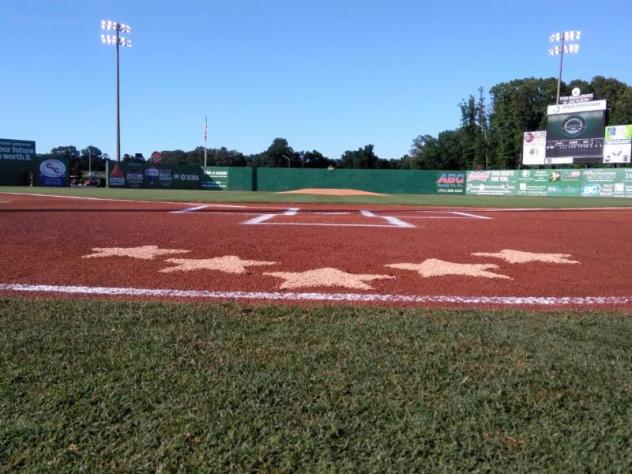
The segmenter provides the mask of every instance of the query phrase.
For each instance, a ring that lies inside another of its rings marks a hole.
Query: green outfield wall
[[[118,168],[110,161],[108,182],[112,187],[246,191],[261,191],[276,192],[312,188],[352,189],[389,194],[452,194],[518,196],[613,197],[632,198],[632,168],[546,169],[464,171],[410,170],[330,169],[228,167],[204,167],[193,165],[158,165],[124,162]],[[33,185],[68,186],[68,161],[64,159],[31,157],[27,159],[0,160],[0,185],[28,185],[32,179]]]
[[[441,192],[460,193],[465,193],[465,172],[424,171],[353,169],[326,169],[256,168],[256,191],[284,191],[307,188],[324,188],[355,189],[373,192],[395,194],[433,194]]]

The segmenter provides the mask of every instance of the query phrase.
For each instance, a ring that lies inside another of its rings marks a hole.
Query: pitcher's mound
[[[279,193],[286,194],[309,194],[320,195],[343,196],[364,195],[381,196],[385,196],[385,194],[378,193],[360,190],[350,189],[343,189],[321,188],[307,188],[303,189],[293,190],[281,192]]]

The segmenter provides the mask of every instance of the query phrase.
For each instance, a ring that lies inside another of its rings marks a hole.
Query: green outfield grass
[[[199,305],[11,299],[0,299],[0,471],[118,471],[291,472],[429,472],[630,472],[632,468],[632,323],[629,315],[615,313],[443,311],[331,307],[305,308],[274,306],[253,307],[230,304]]]
[[[451,195],[432,195],[398,194],[378,196],[331,196],[284,194],[275,192],[178,190],[82,188],[11,187],[0,187],[0,192],[36,193],[122,199],[129,200],[145,200],[193,202],[288,203],[327,203],[372,204],[471,207],[545,208],[584,207],[632,207],[632,199],[598,198],[540,197],[524,197],[520,196],[510,197]]]

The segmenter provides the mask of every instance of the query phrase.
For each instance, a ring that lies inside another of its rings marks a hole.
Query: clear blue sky
[[[115,51],[100,42],[100,19],[111,19],[132,25],[134,48],[121,51],[122,153],[149,153],[159,149],[191,149],[203,144],[203,120],[208,113],[208,145],[253,153],[265,150],[275,137],[285,137],[296,151],[316,149],[334,159],[346,150],[372,143],[381,158],[398,158],[407,152],[414,137],[459,126],[459,101],[480,88],[516,78],[556,76],[558,62],[547,54],[549,33],[566,29],[582,30],[581,53],[566,60],[564,80],[602,75],[632,83],[630,24],[632,2],[549,1],[303,0],[0,0],[0,29],[2,36],[0,138],[35,139],[39,153],[58,145],[97,146],[114,157],[115,151]]]

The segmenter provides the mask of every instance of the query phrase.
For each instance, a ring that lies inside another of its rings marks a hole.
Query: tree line
[[[524,78],[496,84],[485,94],[483,88],[479,88],[477,96],[471,95],[459,103],[461,119],[457,128],[440,132],[437,136],[422,134],[414,138],[409,153],[399,158],[381,158],[376,155],[372,144],[345,152],[338,158],[332,159],[317,151],[295,151],[285,138],[276,138],[264,152],[249,155],[223,147],[207,149],[207,165],[212,166],[245,166],[272,167],[394,169],[437,169],[454,170],[477,169],[512,169],[520,167],[523,135],[525,131],[546,129],[546,107],[556,102],[557,78]],[[570,95],[573,88],[578,87],[584,93],[594,93],[596,98],[608,100],[608,125],[632,124],[632,87],[616,79],[597,76],[590,81],[577,79],[561,85],[561,95]],[[71,171],[87,170],[89,160],[93,170],[102,170],[108,157],[98,147],[90,146],[80,150],[73,146],[60,146],[52,149],[48,156],[62,156],[69,159]],[[161,152],[161,163],[171,165],[202,165],[204,161],[204,147],[198,147],[193,150],[165,150]],[[140,153],[123,155],[123,161],[145,162],[145,157]]]

